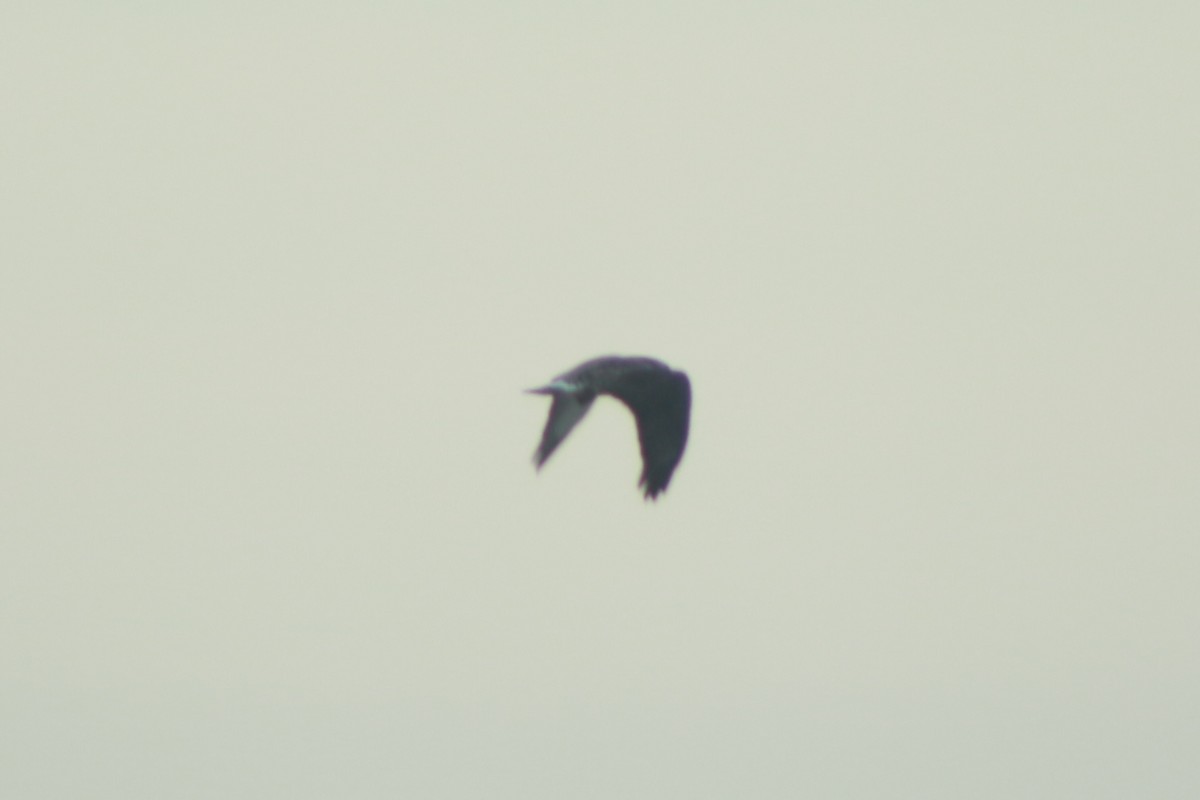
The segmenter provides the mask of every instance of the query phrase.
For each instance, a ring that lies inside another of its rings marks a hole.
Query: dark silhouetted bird
[[[639,486],[644,488],[646,498],[653,499],[668,486],[673,472],[681,460],[687,442],[691,400],[690,382],[686,374],[672,369],[658,360],[642,357],[607,356],[590,360],[559,376],[545,386],[526,391],[530,393],[552,395],[553,401],[541,441],[532,459],[539,469],[587,412],[598,395],[608,394],[622,401],[632,413],[636,422],[643,465]]]

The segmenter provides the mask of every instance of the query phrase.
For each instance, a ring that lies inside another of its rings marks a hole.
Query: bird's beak
[[[540,387],[525,390],[526,393],[549,395],[553,395],[562,392],[570,392],[574,387],[562,381],[555,381],[550,384]]]

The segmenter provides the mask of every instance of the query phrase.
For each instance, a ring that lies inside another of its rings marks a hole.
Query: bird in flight
[[[615,397],[627,406],[635,418],[643,465],[639,485],[648,499],[656,499],[658,494],[666,489],[685,449],[688,434],[691,398],[690,382],[686,374],[652,358],[608,356],[590,360],[559,376],[545,386],[527,390],[528,393],[550,395],[553,400],[541,441],[532,459],[539,470],[572,429],[586,414],[598,395],[605,394]]]

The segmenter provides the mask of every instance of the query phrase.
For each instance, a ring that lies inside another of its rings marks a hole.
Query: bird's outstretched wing
[[[547,388],[529,390],[530,393],[549,394],[553,395],[553,401],[540,443],[533,457],[534,462],[539,469],[569,433],[588,412],[596,395],[589,393],[585,395],[573,393],[558,392]]]
[[[652,499],[667,488],[674,470],[682,458],[688,436],[691,399],[690,381],[685,373],[673,370],[660,363],[647,359],[642,363],[634,363],[607,387],[607,392],[621,400],[632,412],[636,421],[643,466],[639,486],[644,487],[646,497]]]

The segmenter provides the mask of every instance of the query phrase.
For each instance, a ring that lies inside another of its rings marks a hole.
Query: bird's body
[[[652,358],[608,356],[590,360],[559,376],[546,386],[527,390],[531,393],[552,395],[553,403],[534,461],[539,469],[574,427],[585,415],[598,395],[607,394],[620,400],[630,409],[636,421],[643,464],[639,486],[644,487],[645,497],[652,499],[667,488],[674,470],[682,458],[688,436],[691,396],[688,375]]]

